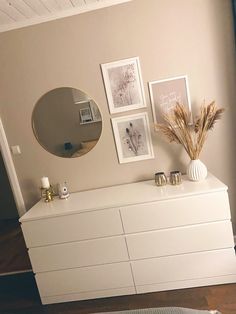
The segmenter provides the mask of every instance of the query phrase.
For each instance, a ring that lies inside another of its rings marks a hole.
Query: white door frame
[[[19,183],[15,169],[10,149],[8,143],[4,128],[2,122],[1,117],[0,120],[0,149],[6,169],[13,194],[17,209],[20,218],[26,211],[24,200],[21,191]]]

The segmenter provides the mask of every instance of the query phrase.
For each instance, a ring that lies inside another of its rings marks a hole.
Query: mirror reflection
[[[89,152],[97,143],[100,137],[102,129],[102,121],[100,111],[96,103],[85,93],[77,89],[66,87],[62,87],[51,90],[41,97],[36,104],[32,116],[32,125],[34,133],[39,143],[49,152],[59,157],[72,158],[81,156]]]

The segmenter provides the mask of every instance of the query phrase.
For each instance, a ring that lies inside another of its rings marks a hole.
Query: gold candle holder
[[[40,188],[41,192],[41,197],[44,198],[44,201],[47,202],[53,201],[55,194],[55,193],[52,186],[51,187],[51,184],[49,188],[44,188],[42,187]]]

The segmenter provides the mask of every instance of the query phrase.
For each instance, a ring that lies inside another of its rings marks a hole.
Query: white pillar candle
[[[48,189],[50,186],[49,180],[48,177],[42,177],[41,180],[41,184],[42,188]]]

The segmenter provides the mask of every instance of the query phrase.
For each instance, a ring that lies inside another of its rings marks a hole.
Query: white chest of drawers
[[[43,304],[112,296],[149,292],[223,283],[236,282],[236,262],[227,187],[213,176],[209,174],[205,181],[195,183],[184,179],[182,184],[178,186],[167,185],[163,187],[156,187],[153,181],[148,181],[105,188],[71,194],[68,200],[55,199],[53,202],[47,203],[40,201],[20,219],[23,232]]]

